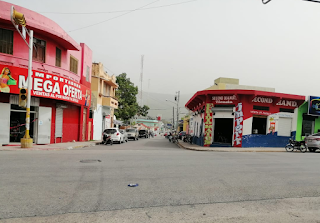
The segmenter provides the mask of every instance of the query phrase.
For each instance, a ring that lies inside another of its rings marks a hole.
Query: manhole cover
[[[87,160],[80,160],[81,163],[90,163],[101,162],[101,160],[85,159]]]

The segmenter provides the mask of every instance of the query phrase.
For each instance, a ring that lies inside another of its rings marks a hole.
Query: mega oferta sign
[[[31,96],[41,97],[53,99],[66,101],[86,106],[90,106],[90,101],[91,91],[89,88],[67,78],[56,75],[41,72],[37,71],[32,71],[31,90]],[[7,93],[19,94],[19,88],[27,88],[28,78],[28,70],[24,68],[13,67],[11,66],[0,65],[0,92]]]

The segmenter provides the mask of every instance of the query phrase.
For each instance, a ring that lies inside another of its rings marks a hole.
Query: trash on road
[[[132,187],[136,187],[140,185],[138,184],[130,184],[127,186]]]

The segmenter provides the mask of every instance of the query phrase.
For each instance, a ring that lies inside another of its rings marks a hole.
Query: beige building
[[[92,96],[92,100],[91,104],[93,113],[93,123],[94,127],[93,138],[95,140],[100,140],[103,130],[114,126],[116,118],[114,114],[115,109],[118,109],[118,101],[115,96],[115,92],[119,85],[116,82],[116,77],[108,75],[105,71],[102,63],[92,63],[92,75],[91,84]]]
[[[215,79],[214,84],[214,85],[204,90],[221,90],[234,89],[251,90],[255,90],[271,92],[275,92],[275,88],[261,87],[255,86],[239,85],[239,79],[231,78],[219,77],[221,78]]]

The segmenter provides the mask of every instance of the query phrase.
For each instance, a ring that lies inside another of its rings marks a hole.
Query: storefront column
[[[79,122],[80,120],[79,125],[79,141],[84,141],[82,136],[83,132],[83,118],[84,106],[81,106],[80,109],[80,118]]]
[[[204,146],[209,147],[211,145],[212,141],[212,128],[213,114],[211,109],[213,105],[212,103],[207,103],[205,107],[205,114],[204,121],[205,125],[204,142]]]

